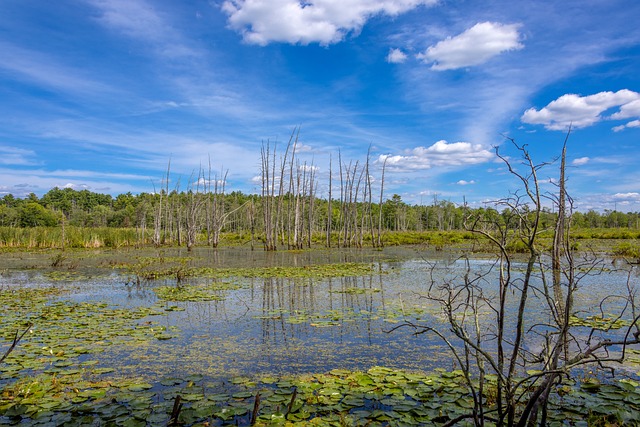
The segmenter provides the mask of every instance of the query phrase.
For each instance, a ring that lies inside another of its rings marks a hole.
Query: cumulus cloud
[[[578,166],[586,164],[590,161],[590,158],[588,157],[582,157],[580,158],[575,159],[572,161],[572,165]]]
[[[305,1],[293,0],[225,0],[222,5],[222,10],[229,16],[228,21],[230,27],[242,33],[244,40],[250,44],[266,45],[272,42],[298,43],[302,44],[317,43],[327,45],[341,41],[350,32],[358,32],[370,17],[381,14],[393,16],[403,13],[422,5],[434,5],[438,0],[309,0]]]
[[[609,120],[626,119],[632,117],[640,117],[640,93],[624,89],[616,92],[608,91],[586,96],[582,96],[575,94],[566,94],[553,101],[540,110],[533,108],[526,110],[521,119],[524,123],[544,125],[548,130],[566,130],[570,125],[574,128],[582,128],[590,126],[603,120]],[[616,112],[607,117],[604,113],[613,108],[619,108]],[[616,129],[637,126],[631,122]]]
[[[448,70],[479,65],[504,52],[521,49],[525,46],[520,43],[519,24],[504,24],[489,22],[483,22],[475,25],[455,37],[449,37],[428,48],[425,52],[416,56],[425,63],[432,63],[431,70]]]
[[[463,186],[470,185],[474,185],[476,182],[474,180],[468,181],[464,180],[460,180],[455,184]]]
[[[392,169],[400,171],[409,171],[414,170],[429,169],[435,166],[459,166],[483,163],[491,160],[495,158],[494,153],[488,150],[483,146],[479,144],[472,144],[468,142],[461,142],[449,143],[441,139],[428,148],[422,147],[417,147],[407,151],[402,155],[380,155],[377,162],[382,163],[386,161],[386,167]]]
[[[399,49],[390,49],[389,53],[387,56],[387,62],[392,63],[402,63],[406,61],[408,57],[404,52]]]
[[[92,188],[90,186],[86,184],[66,183],[66,184],[56,186],[59,188],[68,188],[76,190],[88,190]]]
[[[612,196],[612,198],[616,201],[617,201],[640,202],[640,193],[634,192],[630,192],[626,193],[617,193]]]

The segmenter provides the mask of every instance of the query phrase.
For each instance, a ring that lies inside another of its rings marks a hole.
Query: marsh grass
[[[139,230],[131,228],[113,228],[107,227],[91,228],[67,226],[63,231],[62,227],[38,227],[26,228],[0,227],[0,248],[7,248],[45,249],[66,248],[115,248],[141,246],[149,245],[151,241],[151,232],[143,233]]]
[[[9,249],[54,249],[73,248],[82,249],[144,247],[153,246],[152,230],[143,230],[132,228],[98,227],[92,228],[86,227],[66,226],[64,230],[60,227],[36,227],[28,228],[0,227],[0,248]],[[435,231],[388,231],[383,233],[382,239],[384,246],[424,245],[440,250],[470,247],[473,252],[482,252],[489,249],[477,235],[465,230]],[[626,228],[607,229],[601,228],[584,228],[572,230],[572,236],[581,242],[580,247],[596,248],[597,251],[617,256],[633,256],[640,255],[640,231]],[[252,235],[248,232],[222,232],[219,246],[236,247],[249,246],[252,242]],[[326,242],[324,233],[317,232],[312,235],[312,248],[324,247]],[[253,236],[253,244],[260,249],[264,243],[264,235],[257,233]],[[540,235],[541,241],[544,245],[551,242],[552,232],[543,231]],[[341,236],[337,233],[332,233],[331,237],[332,247],[339,247]],[[206,235],[199,233],[197,240],[198,246],[206,246]],[[372,247],[371,236],[365,235],[363,241],[364,247]],[[510,249],[515,253],[521,252],[523,248],[515,244]],[[179,246],[176,241],[164,246]]]

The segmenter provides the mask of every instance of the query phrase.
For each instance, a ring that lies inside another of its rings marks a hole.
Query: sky
[[[339,157],[346,164],[366,161],[368,151],[374,188],[381,183],[382,164],[386,164],[384,190],[387,197],[396,194],[411,205],[442,200],[479,206],[515,193],[521,186],[496,156],[496,149],[519,168],[520,158],[511,141],[527,147],[535,163],[550,163],[538,174],[545,191],[553,191],[558,175],[558,158],[567,135],[568,189],[577,210],[640,211],[640,26],[640,3],[636,0],[239,0],[64,0],[45,2],[34,0],[1,0],[0,5],[0,197],[10,193],[18,197],[43,194],[53,187],[69,187],[114,195],[157,191],[170,163],[171,189],[192,189],[199,170],[212,170],[213,177],[227,176],[226,191],[260,192],[261,147],[268,144],[282,154],[293,131],[300,132],[296,155],[301,164],[316,169],[319,197],[327,197],[330,162],[335,179]]]

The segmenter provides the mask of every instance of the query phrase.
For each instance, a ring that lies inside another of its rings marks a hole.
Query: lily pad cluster
[[[220,301],[225,299],[227,291],[240,289],[241,285],[234,282],[217,280],[207,284],[188,284],[176,286],[164,286],[153,288],[159,299],[167,301],[182,302]]]
[[[192,258],[170,257],[139,257],[136,263],[120,265],[129,274],[135,276],[138,280],[155,280],[161,278],[174,277],[180,280],[188,277],[211,278],[221,279],[234,277],[247,278],[313,278],[317,279],[339,277],[351,277],[369,275],[375,272],[380,273],[374,264],[366,263],[344,263],[307,265],[299,267],[286,266],[268,267],[232,268],[194,267],[190,265]]]
[[[49,300],[63,293],[62,289],[51,287],[44,288],[23,288],[0,292],[0,306],[4,312],[0,322],[0,335],[5,341],[7,349],[16,331],[23,330],[27,324],[33,325],[17,347],[0,366],[0,386],[5,380],[45,372],[58,375],[70,375],[83,371],[82,363],[87,363],[88,355],[102,352],[111,345],[135,345],[157,339],[166,339],[172,336],[165,326],[161,326],[148,317],[164,314],[156,307],[140,307],[128,309],[111,307],[106,303],[77,302],[59,299]]]
[[[111,377],[90,368],[84,372],[62,377],[46,374],[30,379],[24,379],[3,390],[0,402],[0,422],[4,425],[30,424],[35,425],[63,425],[166,426],[179,395],[182,406],[177,422],[183,426],[248,425],[253,420],[255,426],[310,426],[361,425],[380,426],[442,425],[472,412],[473,404],[461,372],[438,370],[430,374],[409,372],[383,367],[374,367],[365,372],[335,369],[325,374],[310,374],[278,378],[266,376],[253,378],[235,377],[223,382],[209,382],[200,374],[189,375],[184,378],[166,377],[154,382],[148,382],[141,378],[128,378]],[[560,426],[583,421],[588,417],[593,420],[610,419],[630,426],[640,422],[640,390],[638,382],[625,380],[586,390],[576,385],[561,385],[553,394],[549,416],[550,426]],[[489,402],[493,396],[490,387],[485,397]]]
[[[605,317],[597,315],[587,316],[583,318],[571,315],[569,322],[571,326],[580,326],[592,328],[598,330],[606,331],[614,329],[619,329],[626,326],[628,326],[632,323],[627,319],[624,319],[613,316]]]

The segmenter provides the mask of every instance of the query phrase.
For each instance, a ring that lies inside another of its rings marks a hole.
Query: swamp
[[[455,341],[439,301],[426,297],[435,283],[453,283],[474,275],[488,295],[497,292],[496,259],[488,254],[461,259],[456,252],[416,246],[369,249],[323,249],[265,252],[240,247],[180,249],[176,248],[22,251],[0,253],[0,356],[7,354],[0,366],[0,425],[110,425],[114,426],[319,425],[336,426],[473,425],[464,415],[475,407],[465,373],[478,371],[462,367],[442,340]],[[640,346],[611,346],[610,355],[625,350],[625,363],[606,362],[578,367],[553,386],[549,404],[548,425],[632,425],[640,423]],[[583,276],[575,296],[573,335],[590,341],[601,335],[612,341],[625,336],[633,318],[624,307],[628,299],[610,297],[634,290],[639,278],[635,265],[607,258]],[[545,321],[543,310],[526,312],[528,328]],[[497,380],[486,374],[483,396],[487,403],[497,398],[490,386]],[[538,336],[526,340],[526,350],[535,353]],[[514,261],[513,271],[525,274],[526,262]],[[426,333],[423,324],[441,331],[442,336]],[[492,317],[479,313],[479,324],[492,322]],[[496,351],[488,339],[487,352]],[[615,363],[615,375],[607,368]],[[513,324],[504,329],[512,335]],[[517,310],[514,303],[505,310]]]

